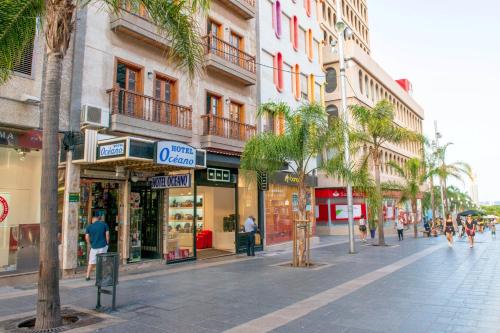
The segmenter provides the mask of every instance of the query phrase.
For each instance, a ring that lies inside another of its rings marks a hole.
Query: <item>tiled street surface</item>
[[[489,233],[479,234],[475,248],[470,249],[464,239],[449,249],[443,237],[414,239],[409,236],[401,243],[392,237],[388,238],[389,247],[384,248],[357,243],[358,254],[347,255],[347,243],[331,238],[323,239],[321,246],[311,251],[314,261],[326,264],[315,269],[293,269],[276,265],[289,259],[290,253],[274,255],[264,253],[248,261],[246,257],[235,257],[217,262],[203,262],[175,265],[157,270],[123,276],[118,289],[118,311],[110,314],[118,319],[96,331],[107,332],[291,332],[500,332],[500,241],[491,240]],[[0,287],[0,320],[17,314],[34,310],[35,295],[30,287],[18,288]],[[90,309],[95,306],[95,289],[91,283],[78,279],[62,282],[61,295],[63,304]]]

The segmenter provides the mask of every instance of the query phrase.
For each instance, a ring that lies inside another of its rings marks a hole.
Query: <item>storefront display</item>
[[[0,147],[0,274],[6,274],[36,271],[38,267],[39,245],[40,201],[41,159],[41,152],[33,150],[22,149],[7,147]],[[0,144],[15,145],[20,144],[20,141],[14,141],[18,137],[14,135],[12,140]]]

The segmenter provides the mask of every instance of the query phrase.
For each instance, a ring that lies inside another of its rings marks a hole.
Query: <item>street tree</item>
[[[417,201],[418,197],[421,192],[421,188],[424,184],[426,180],[426,166],[424,161],[418,158],[412,158],[408,160],[401,166],[393,161],[389,161],[387,165],[395,170],[396,174],[400,176],[402,180],[402,183],[392,183],[388,186],[400,192],[399,202],[402,203],[410,200],[413,214],[414,230],[414,237],[418,238],[418,223],[419,225],[417,210]]]
[[[378,204],[380,208],[378,210],[378,237],[379,245],[385,245],[384,228],[384,216],[381,197],[383,197],[381,183],[381,149],[386,144],[398,144],[406,142],[418,142],[423,141],[422,136],[414,132],[398,126],[394,121],[394,106],[387,100],[380,100],[372,109],[361,105],[353,105],[349,107],[358,127],[360,127],[359,132],[368,149],[367,154],[370,158],[375,169],[375,187],[376,197],[380,199]]]
[[[244,170],[257,172],[257,174],[266,174],[270,176],[281,170],[288,169],[298,180],[298,215],[297,220],[307,220],[306,210],[307,200],[306,177],[314,172],[318,167],[316,163],[316,156],[332,145],[333,136],[336,131],[328,126],[327,115],[322,105],[315,103],[307,103],[302,105],[295,110],[291,110],[290,106],[283,102],[268,102],[260,106],[257,116],[261,117],[265,116],[275,120],[279,126],[273,131],[262,132],[253,137],[246,144],[241,159],[241,168]],[[298,262],[300,267],[305,264],[305,230],[298,237],[299,243]]]
[[[176,1],[150,0],[8,0],[0,2],[0,84],[6,82],[10,77],[12,68],[20,62],[24,53],[32,42],[37,31],[41,31],[45,42],[45,81],[42,88],[41,109],[43,117],[43,135],[41,196],[40,255],[37,310],[35,329],[40,330],[51,329],[61,325],[59,286],[59,268],[57,234],[57,184],[59,109],[61,90],[61,80],[62,64],[70,43],[75,25],[76,10],[89,5],[96,5],[109,12],[118,14],[125,2],[132,8],[143,8],[149,18],[158,28],[159,33],[171,42],[165,53],[167,58],[189,73],[192,79],[200,69],[203,59],[203,47],[197,23],[193,18],[197,13],[207,10],[210,0],[180,0]]]

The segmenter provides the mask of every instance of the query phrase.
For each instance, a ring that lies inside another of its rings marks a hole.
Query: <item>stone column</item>
[[[130,248],[129,244],[130,240],[130,196],[131,184],[129,180],[127,180],[121,184],[121,196],[119,214],[119,224],[121,232],[121,249],[120,258],[122,259],[122,263],[126,265],[127,260],[130,256]]]
[[[62,267],[64,275],[68,275],[73,274],[77,266],[77,256],[79,228],[79,201],[75,202],[69,202],[70,193],[76,193],[80,194],[80,166],[72,163],[72,152],[68,151],[65,171],[64,194],[62,225]]]

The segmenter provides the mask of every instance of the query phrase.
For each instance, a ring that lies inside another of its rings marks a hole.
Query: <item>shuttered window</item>
[[[13,67],[13,71],[17,73],[23,74],[28,76],[32,76],[33,64],[33,59],[34,43],[32,42],[25,51],[20,62],[15,66]]]

